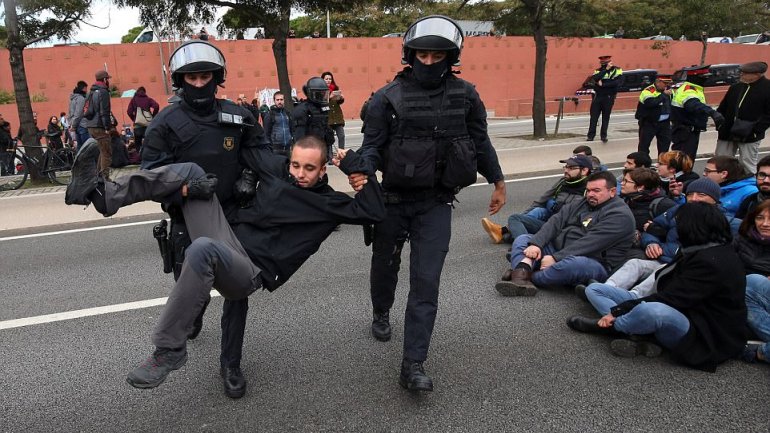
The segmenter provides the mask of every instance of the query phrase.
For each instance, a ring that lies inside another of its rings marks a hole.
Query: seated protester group
[[[604,281],[611,271],[622,264],[634,236],[634,218],[629,208],[616,194],[616,177],[607,171],[590,174],[587,180],[585,197],[565,204],[560,211],[551,217],[536,234],[524,234],[517,237],[513,244],[511,255],[511,268],[506,271],[494,288],[504,296],[533,296],[537,291],[536,287],[571,287],[591,280]]]
[[[660,178],[656,172],[649,168],[635,168],[633,169],[624,169],[622,177],[620,193],[621,197],[630,208],[634,216],[636,227],[636,233],[633,245],[639,247],[641,234],[652,220],[677,204],[667,196],[660,186]]]
[[[593,332],[620,333],[631,336],[654,335],[654,341],[639,339],[615,339],[609,347],[616,356],[630,357],[639,355],[656,356],[662,351],[658,344],[671,351],[675,359],[689,366],[714,373],[718,364],[742,354],[746,340],[746,314],[745,291],[746,281],[743,265],[731,244],[732,238],[730,226],[724,214],[716,207],[707,203],[686,203],[678,209],[676,219],[677,229],[682,247],[673,261],[656,272],[654,292],[641,298],[626,300],[611,308],[610,312],[595,322]]]
[[[383,220],[386,211],[379,183],[356,152],[339,151],[339,168],[346,173],[367,172],[369,181],[354,197],[334,191],[328,184],[326,174],[326,145],[319,139],[309,136],[297,141],[292,150],[290,160],[267,149],[241,148],[240,157],[244,165],[254,171],[259,185],[250,205],[239,209],[232,230],[225,217],[215,193],[217,182],[216,175],[204,173],[198,165],[191,163],[172,164],[149,170],[142,170],[110,182],[97,176],[96,161],[99,151],[95,140],[88,140],[78,154],[73,165],[73,180],[66,190],[66,204],[93,204],[95,209],[106,216],[114,214],[119,208],[139,201],[150,200],[180,203],[192,243],[186,251],[180,275],[161,314],[152,339],[156,349],[144,362],[127,375],[127,382],[136,388],[152,388],[162,383],[170,372],[183,366],[187,359],[186,342],[197,316],[206,303],[214,286],[226,299],[243,299],[262,287],[272,292],[283,284],[313,254],[340,223],[369,224]]]
[[[770,201],[764,201],[751,210],[742,223],[740,227],[739,235],[734,238],[733,245],[746,270],[746,291],[745,298],[748,314],[747,321],[749,327],[763,343],[762,344],[750,343],[746,346],[742,357],[745,361],[752,362],[761,361],[770,363]]]
[[[741,204],[746,197],[756,193],[758,191],[754,177],[750,172],[746,171],[743,165],[737,158],[723,155],[710,158],[707,162],[702,175],[709,178],[720,185],[721,191],[721,203],[728,216],[735,216]]]
[[[657,169],[661,179],[661,186],[671,198],[679,204],[684,203],[685,199],[684,195],[685,185],[699,178],[697,174],[693,172],[693,160],[683,152],[679,151],[669,151],[659,155]]]
[[[511,243],[517,237],[523,234],[534,234],[554,215],[567,204],[581,200],[585,192],[587,178],[593,167],[593,161],[589,156],[578,154],[559,162],[564,164],[564,175],[523,213],[510,215],[508,219],[508,225],[504,227],[493,222],[488,218],[482,218],[482,226],[494,243],[498,244],[504,242]]]
[[[681,247],[676,220],[680,205],[670,209],[657,217],[648,225],[641,238],[641,245],[645,258],[633,258],[627,261],[612,274],[604,283],[592,283],[583,289],[585,297],[601,315],[606,314],[616,304],[628,299],[634,299],[648,295],[654,291],[655,271],[673,261]],[[706,178],[701,178],[687,185],[686,197],[687,203],[704,202],[724,212],[719,205],[720,190],[717,184]],[[732,233],[737,234],[741,221],[728,217]],[[576,287],[577,295],[581,297],[581,287]],[[580,326],[578,321],[570,325]]]
[[[736,218],[744,219],[749,212],[755,207],[770,197],[770,155],[769,155],[762,158],[757,164],[755,177],[756,181],[757,192],[749,195],[744,198],[735,214]]]

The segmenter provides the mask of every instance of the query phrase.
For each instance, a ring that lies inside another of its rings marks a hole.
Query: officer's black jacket
[[[264,287],[272,291],[280,286],[313,254],[340,223],[355,224],[372,224],[382,220],[386,213],[380,186],[372,172],[363,189],[353,197],[333,190],[328,184],[326,175],[312,188],[300,188],[288,171],[288,159],[264,149],[248,148],[243,151],[244,163],[256,173],[259,181],[252,206],[237,210],[233,230],[251,259],[260,268]],[[339,167],[346,173],[366,171],[365,163],[356,152],[349,152]]]
[[[402,85],[402,80],[413,80],[410,68],[405,68],[393,81],[376,92],[371,98],[367,110],[363,142],[360,151],[362,156],[369,165],[369,170],[373,171],[381,167],[382,157],[390,143],[391,137],[398,132],[398,119],[394,108],[386,99],[385,93],[390,87]],[[478,172],[482,174],[490,184],[504,179],[495,150],[492,145],[487,132],[486,109],[475,88],[472,84],[452,75],[446,79],[460,80],[465,86],[467,95],[466,100],[466,128],[475,145],[477,156]],[[430,99],[443,97],[441,92]]]
[[[328,125],[328,116],[329,114],[328,107],[321,107],[307,100],[296,105],[291,113],[294,137],[295,141],[300,139],[307,135],[312,135],[324,141],[327,145],[331,145],[334,141],[333,133]]]
[[[173,163],[192,162],[197,163],[205,172],[216,174],[219,180],[216,193],[225,214],[229,220],[237,206],[233,197],[233,187],[241,172],[240,151],[244,148],[261,146],[264,139],[263,131],[250,111],[227,100],[215,100],[215,109],[208,114],[201,114],[193,110],[183,101],[167,106],[157,114],[146,131],[142,152],[142,169],[151,169]],[[243,116],[243,124],[219,123],[219,111]],[[168,203],[181,203],[181,196],[170,197]]]

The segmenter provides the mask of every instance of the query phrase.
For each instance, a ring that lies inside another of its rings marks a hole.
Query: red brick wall
[[[104,45],[27,49],[24,53],[30,94],[45,94],[49,102],[32,104],[42,120],[52,114],[67,111],[69,94],[78,80],[93,82],[93,73],[106,65],[113,77],[112,82],[122,91],[142,86],[163,106],[168,95],[164,92],[162,69],[158,44],[116,44]],[[293,86],[301,92],[302,84],[310,77],[326,70],[332,71],[346,98],[343,110],[347,118],[356,118],[361,105],[371,92],[382,86],[401,69],[400,60],[401,41],[397,38],[342,38],[338,39],[297,39],[288,41],[288,66]],[[554,113],[558,105],[553,99],[573,95],[575,90],[595,67],[598,55],[611,54],[615,63],[625,69],[652,68],[668,74],[681,67],[700,62],[701,43],[672,41],[665,50],[652,49],[654,42],[629,39],[598,39],[550,38],[547,63],[546,90],[548,113]],[[461,77],[474,83],[486,105],[499,116],[530,116],[534,67],[534,43],[531,37],[510,37],[498,38],[474,37],[466,40],[462,58]],[[223,51],[228,61],[228,78],[220,93],[234,100],[242,93],[250,100],[260,88],[277,88],[276,70],[270,40],[215,41]],[[727,44],[708,44],[707,63],[739,63],[758,60],[770,62],[770,46]],[[7,50],[0,52],[0,89],[13,91]],[[114,98],[113,110],[119,121],[128,122],[125,112],[129,99]],[[0,111],[16,128],[18,124],[15,105],[0,106]],[[618,97],[617,108],[634,108],[637,95],[629,94]],[[572,103],[565,104],[566,112],[586,111],[588,98],[583,98],[576,109]],[[708,92],[707,97],[710,104],[718,103],[723,89]],[[163,44],[163,60],[168,61],[168,44]]]

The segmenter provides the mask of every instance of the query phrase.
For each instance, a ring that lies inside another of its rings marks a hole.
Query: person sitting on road
[[[624,170],[631,170],[637,168],[650,168],[652,164],[650,157],[646,154],[642,152],[634,152],[626,156],[626,160],[624,163]],[[618,179],[618,183],[617,188],[621,197],[623,196],[621,182],[624,178],[622,177]]]
[[[762,158],[758,163],[756,169],[756,184],[758,191],[745,197],[741,203],[738,210],[735,214],[736,218],[744,219],[751,210],[770,197],[770,155],[769,155]]]
[[[593,165],[592,160],[587,155],[574,155],[568,159],[559,161],[564,164],[564,175],[523,213],[510,215],[508,219],[508,225],[504,227],[493,222],[488,218],[481,218],[482,226],[494,243],[498,244],[504,242],[511,243],[517,237],[523,234],[534,234],[555,214],[564,206],[572,202],[581,200],[585,192],[587,177],[591,172]]]
[[[726,212],[730,217],[735,215],[744,199],[758,191],[755,180],[751,173],[747,172],[744,168],[742,164],[737,158],[728,156],[716,156],[708,159],[702,175],[709,178],[719,184],[721,191],[721,203]]]
[[[578,145],[572,150],[573,155],[585,155],[591,158],[593,164],[592,168],[592,172],[604,171],[608,169],[607,166],[602,164],[600,160],[597,156],[593,155],[591,147],[586,145]]]
[[[660,187],[660,178],[656,172],[648,168],[624,169],[621,184],[621,197],[631,210],[634,216],[636,227],[636,235],[634,241],[634,246],[639,247],[641,234],[649,223],[655,218],[676,205],[674,201],[670,199]]]
[[[747,320],[749,328],[756,334],[763,343],[748,343],[744,349],[742,359],[748,362],[762,361],[770,364],[770,201],[765,201],[754,207],[743,221],[739,231],[739,235],[734,238],[733,244],[738,255],[746,268],[746,304],[748,312]]]
[[[240,155],[245,165],[254,171],[259,183],[252,205],[239,209],[232,230],[215,195],[217,180],[214,174],[205,174],[198,165],[191,163],[172,164],[149,170],[141,170],[108,183],[97,175],[96,160],[99,152],[95,139],[88,140],[73,163],[73,179],[64,195],[66,204],[93,204],[96,210],[106,216],[114,214],[121,207],[144,200],[180,203],[192,243],[186,252],[180,275],[161,314],[153,335],[155,350],[145,361],[128,374],[127,381],[136,388],[152,388],[162,383],[170,372],[183,366],[187,360],[186,340],[213,286],[227,299],[242,299],[261,288],[273,291],[282,285],[313,254],[340,223],[369,224],[381,221],[386,213],[382,192],[375,176],[357,153],[340,151],[335,162],[344,172],[363,172],[368,174],[368,181],[354,197],[332,190],[326,176],[326,145],[317,138],[309,136],[297,141],[289,159],[262,148],[242,148]]]
[[[683,192],[687,184],[699,178],[697,174],[692,171],[693,167],[693,160],[683,152],[679,151],[669,151],[659,155],[657,169],[661,179],[661,186],[673,200],[680,204],[684,203],[685,199]]]
[[[585,198],[567,204],[544,224],[536,234],[522,234],[515,239],[512,250],[511,269],[507,270],[494,288],[504,296],[535,296],[538,287],[574,286],[592,279],[604,282],[610,271],[621,264],[632,242],[634,231],[634,219],[630,209],[616,194],[616,179],[609,171],[602,171],[588,176]]]
[[[718,364],[742,354],[746,340],[746,314],[745,291],[746,281],[743,264],[730,244],[732,240],[730,225],[722,212],[715,206],[705,203],[686,203],[677,210],[676,224],[682,247],[675,260],[656,272],[656,292],[638,299],[630,299],[617,305],[598,321],[598,327],[630,335],[653,335],[655,341],[622,339],[613,340],[610,346],[613,355],[624,357],[642,355],[653,357],[662,353],[658,343],[670,351],[676,360],[691,367],[715,373]]]

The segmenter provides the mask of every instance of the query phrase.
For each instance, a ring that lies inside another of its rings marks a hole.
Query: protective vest
[[[650,85],[641,92],[639,98],[635,115],[635,119],[657,122],[660,118],[662,114],[670,114],[670,99],[657,89],[654,85]],[[649,99],[661,97],[661,95],[664,95],[654,107],[650,107],[644,103]]]
[[[324,141],[328,147],[334,143],[334,138],[333,133],[328,125],[329,113],[329,106],[322,107],[308,101],[305,101],[296,107],[292,116],[295,123],[295,141],[307,135],[312,135]],[[304,134],[301,133],[304,129]]]
[[[673,95],[672,102],[672,121],[678,123],[690,126],[702,131],[706,129],[708,118],[708,114],[697,112],[690,112],[685,109],[685,104],[690,100],[694,99],[705,106],[705,95],[703,92],[703,87],[689,82],[684,82],[681,86],[676,89]]]
[[[207,116],[205,121],[201,119],[193,112],[188,113],[181,105],[176,104],[169,109],[174,110],[166,116],[167,125],[181,141],[174,146],[174,161],[179,162],[193,162],[204,168],[206,172],[216,174],[219,180],[216,193],[221,203],[227,203],[233,194],[233,186],[240,175],[238,156],[243,133],[245,127],[242,108],[229,101],[220,101],[217,113]]]
[[[606,80],[610,80],[618,78],[623,72],[622,68],[617,67],[613,67],[608,71],[606,71],[605,75],[599,79]],[[604,71],[598,69],[594,70],[593,75],[596,75]]]
[[[705,95],[703,92],[703,87],[687,82],[685,82],[675,90],[673,97],[672,104],[674,107],[683,108],[687,101],[693,98],[697,98],[702,104],[706,104]]]
[[[592,77],[594,82],[598,82],[599,80],[606,81],[617,81],[622,80],[622,76],[623,72],[621,67],[613,67],[608,70],[596,69]],[[594,88],[594,92],[596,96],[615,96],[618,91],[618,86],[608,86],[604,85],[600,86],[596,85]]]
[[[424,189],[439,188],[455,190],[473,183],[476,179],[476,159],[475,146],[468,133],[466,123],[467,91],[464,82],[451,76],[438,89],[426,90],[407,74],[399,74],[393,84],[385,89],[384,95],[396,113],[397,128],[391,139],[384,156],[383,185],[386,189]],[[440,105],[433,105],[440,98]]]

